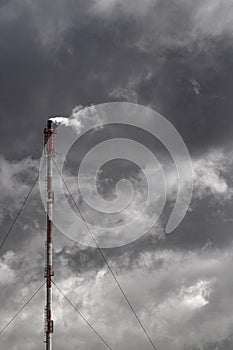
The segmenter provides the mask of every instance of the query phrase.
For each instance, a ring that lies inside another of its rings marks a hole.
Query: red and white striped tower
[[[45,247],[46,253],[46,265],[45,269],[46,287],[46,299],[45,314],[44,318],[45,322],[45,338],[46,350],[52,350],[52,335],[53,331],[52,308],[52,278],[53,274],[52,263],[52,220],[53,210],[54,194],[52,184],[52,167],[54,152],[54,135],[53,122],[49,119],[47,126],[44,130],[44,138],[45,154],[47,162],[47,227]]]

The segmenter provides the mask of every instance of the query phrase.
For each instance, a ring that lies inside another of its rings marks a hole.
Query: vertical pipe
[[[49,119],[47,127],[44,131],[45,152],[47,163],[47,227],[45,249],[46,247],[46,265],[45,269],[46,287],[46,296],[45,319],[45,338],[46,350],[52,350],[52,335],[53,331],[52,308],[52,278],[53,274],[52,263],[52,222],[53,208],[54,196],[52,184],[52,167],[54,152],[54,134],[53,123]]]

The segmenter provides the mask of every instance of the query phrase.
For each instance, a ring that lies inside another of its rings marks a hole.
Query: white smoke
[[[74,107],[70,116],[71,117],[65,117],[61,116],[57,117],[52,117],[48,120],[51,120],[54,124],[58,125],[62,125],[66,127],[69,126],[73,128],[77,133],[80,133],[86,124],[88,124],[90,121],[95,122],[96,125],[102,124],[101,122],[102,120],[99,115],[97,110],[94,105],[92,105],[88,107],[84,107],[81,105]]]
[[[61,125],[68,126],[69,124],[69,118],[65,117],[52,117],[48,120],[54,121],[52,122],[57,125],[63,124]]]

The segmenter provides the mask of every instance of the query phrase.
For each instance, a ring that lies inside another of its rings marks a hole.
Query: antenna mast
[[[53,122],[50,120],[48,120],[47,126],[44,130],[44,141],[45,155],[47,162],[47,223],[46,240],[45,244],[46,262],[45,272],[44,276],[46,280],[46,303],[44,317],[45,334],[45,338],[46,350],[52,350],[52,335],[53,331],[52,308],[52,277],[54,274],[52,267],[52,218],[53,212],[54,194],[52,184],[52,165],[54,153],[54,133]]]

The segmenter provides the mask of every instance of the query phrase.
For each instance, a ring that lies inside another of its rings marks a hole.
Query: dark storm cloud
[[[200,49],[195,44],[192,49],[183,48],[169,49],[164,56],[164,61],[158,74],[153,74],[149,81],[139,84],[139,101],[143,104],[153,103],[153,107],[159,106],[159,111],[168,118],[177,128],[191,150],[203,151],[205,148],[222,145],[224,143],[231,142],[231,137],[232,119],[231,115],[232,105],[232,93],[233,81],[232,77],[229,73],[232,69],[232,47],[230,38],[226,38],[210,39],[206,38],[204,47]],[[199,88],[195,90],[195,82]]]
[[[41,147],[41,132],[50,114],[69,113],[76,104],[86,105],[108,101],[132,99],[146,105],[150,105],[171,120],[191,149],[201,149],[230,138],[233,78],[228,72],[232,70],[231,47],[229,35],[223,30],[216,36],[211,36],[205,28],[198,34],[195,28],[199,2],[195,6],[190,3],[147,1],[144,10],[138,1],[135,5],[130,1],[125,3],[113,1],[108,4],[104,1],[92,3],[68,1],[65,6],[61,1],[49,4],[9,1],[2,5],[1,28],[2,35],[1,46],[1,139],[1,151],[8,156],[19,157],[31,154],[38,157]],[[14,145],[9,141],[14,140]]]
[[[3,38],[1,46],[1,77],[2,102],[1,107],[2,134],[1,139],[2,149],[6,155],[13,154],[18,157],[29,154],[38,155],[41,145],[41,132],[50,114],[70,113],[75,104],[87,104],[104,102],[108,100],[109,87],[114,86],[116,80],[122,83],[122,76],[134,73],[133,66],[128,73],[129,65],[135,66],[142,55],[137,59],[136,50],[120,50],[117,44],[117,31],[108,27],[104,31],[100,21],[87,17],[89,20],[76,28],[76,24],[80,18],[86,14],[81,5],[77,7],[79,16],[72,19],[72,26],[67,33],[60,33],[65,38],[57,43],[53,37],[56,27],[52,28],[51,43],[43,42],[43,38],[50,38],[50,33],[43,26],[43,20],[46,15],[47,8],[40,9],[40,4],[35,3],[36,8],[42,11],[41,16],[42,23],[38,23],[38,28],[30,8],[26,8],[9,23],[3,23],[2,28]],[[14,144],[10,143],[9,134],[14,140]],[[125,28],[126,32],[129,28],[129,23]],[[74,5],[71,4],[71,12]]]

